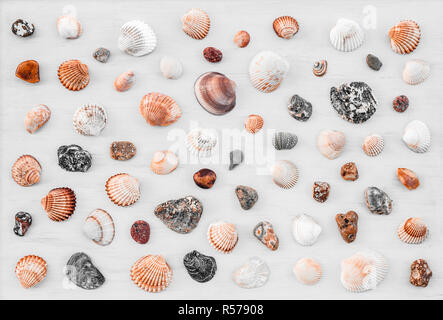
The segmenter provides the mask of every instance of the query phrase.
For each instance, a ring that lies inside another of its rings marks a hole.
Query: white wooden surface
[[[357,1],[75,1],[84,32],[78,40],[65,40],[58,35],[54,24],[66,1],[0,1],[1,82],[0,123],[1,137],[0,298],[97,299],[129,298],[134,299],[228,299],[327,299],[386,299],[403,298],[430,299],[443,297],[441,162],[443,45],[441,29],[442,2],[436,1]],[[275,186],[268,175],[257,175],[254,165],[243,165],[229,172],[224,164],[208,166],[217,172],[218,180],[211,190],[199,189],[192,180],[192,174],[205,165],[182,163],[176,171],[166,176],[156,176],[148,168],[153,151],[165,149],[172,143],[166,139],[171,129],[188,130],[191,121],[220,130],[226,128],[242,128],[245,116],[252,113],[261,114],[265,120],[265,128],[292,131],[298,135],[299,143],[293,150],[277,152],[276,158],[292,160],[300,169],[301,179],[294,189],[284,190]],[[361,294],[347,293],[340,283],[340,260],[366,247],[386,255],[391,268],[384,282],[375,290]],[[371,120],[361,125],[351,125],[338,117],[329,102],[329,88],[350,81],[365,81],[371,86],[379,102],[378,110]],[[205,112],[194,99],[193,84],[198,75],[207,71],[218,71],[226,74],[238,84],[236,108],[227,115],[217,118]],[[199,225],[190,235],[179,235],[167,229],[153,214],[154,207],[162,201],[193,194],[203,202],[204,212]],[[247,73],[249,61],[258,51],[267,49],[280,53],[291,62],[291,71],[278,90],[270,94],[259,93],[250,85]],[[375,30],[366,30],[366,41],[361,48],[351,53],[338,52],[329,45],[329,30],[341,16],[363,22],[363,6],[370,4],[377,9],[377,26]],[[129,278],[129,269],[138,258],[147,254],[163,254],[173,269],[174,275],[170,288],[158,294],[148,294],[136,287]],[[138,18],[149,23],[158,35],[158,47],[152,54],[138,58],[121,53],[117,47],[118,31],[123,22]],[[138,105],[143,95],[154,90],[174,97],[184,112],[177,124],[165,128],[149,127],[138,113]],[[62,270],[69,257],[78,250],[86,252],[106,277],[106,282],[99,290],[89,291],[64,286]],[[142,197],[133,207],[119,208],[108,200],[103,185],[110,175],[127,171],[141,181]],[[68,186],[75,190],[78,200],[76,212],[66,223],[55,223],[48,219],[39,201],[51,188]],[[423,37],[418,49],[409,56],[396,55],[390,48],[386,31],[401,19],[414,19],[421,25]],[[81,231],[84,218],[97,207],[107,210],[115,220],[117,231],[113,244],[101,248],[84,237]],[[77,108],[86,103],[98,103],[106,108],[109,118],[108,126],[99,137],[82,137],[72,128],[72,115]],[[260,289],[247,290],[237,287],[231,279],[233,271],[251,256],[261,256],[271,268],[270,282]],[[47,278],[36,287],[28,290],[21,288],[14,274],[14,267],[20,257],[34,253],[46,259],[49,266]],[[239,231],[240,241],[232,254],[222,255],[211,248],[205,238],[208,224],[221,219],[235,223]],[[57,165],[56,150],[61,144],[79,144],[93,154],[93,167],[86,173],[68,173]],[[79,59],[89,66],[91,81],[87,88],[79,92],[71,92],[62,87],[57,78],[58,64],[68,59]],[[217,259],[218,271],[213,280],[204,284],[197,283],[189,277],[182,263],[183,256],[194,248]],[[43,166],[42,182],[29,188],[20,187],[10,177],[10,166],[22,154],[33,154]],[[433,140],[431,150],[425,154],[414,154],[400,141],[404,126],[412,119],[420,119],[430,126]],[[313,247],[302,247],[292,238],[290,225],[294,216],[302,213],[311,214],[323,226],[323,232]],[[419,246],[406,245],[398,240],[395,230],[401,221],[410,216],[424,216],[430,228],[430,238]],[[180,17],[193,6],[208,11],[212,25],[208,37],[201,41],[193,40],[181,31]],[[338,159],[331,161],[321,156],[316,148],[316,135],[325,127],[345,131],[347,142],[345,150]],[[370,185],[381,187],[395,201],[391,216],[371,215],[364,204],[363,190]],[[317,285],[308,287],[298,283],[292,273],[292,266],[301,257],[312,257],[322,264],[324,276]],[[412,58],[426,59],[432,64],[432,75],[424,84],[409,87],[400,79],[404,63]],[[355,210],[360,216],[357,240],[348,245],[341,239],[334,220],[335,213]],[[24,129],[22,120],[29,109],[40,102],[52,109],[52,119],[39,131],[31,136]],[[273,253],[253,238],[252,229],[260,220],[268,220],[273,224],[280,239],[280,248]],[[427,288],[414,288],[408,281],[410,263],[416,258],[425,258],[435,274]],[[296,93],[311,101],[314,107],[313,117],[305,124],[292,119],[286,109],[287,100]],[[272,20],[280,15],[293,15],[301,25],[299,33],[290,41],[277,38],[272,29]],[[134,142],[138,150],[137,156],[129,162],[117,162],[110,158],[108,148],[113,140],[127,140]],[[159,61],[164,54],[178,56],[184,65],[184,77],[174,81],[164,79],[159,70]],[[29,59],[39,60],[41,83],[29,85],[14,76],[15,68],[20,62]],[[248,212],[241,210],[233,190],[240,183],[257,188],[260,198],[255,207]],[[385,136],[386,149],[379,157],[369,158],[360,150],[363,138],[372,132]],[[129,227],[136,219],[146,219],[152,226],[151,240],[145,245],[136,244],[129,235]],[[408,191],[398,181],[394,173],[399,166],[413,169],[420,177],[422,186],[416,191]],[[11,232],[16,211],[27,211],[33,215],[34,222],[27,235],[21,239]],[[24,18],[35,23],[36,33],[27,40],[11,34],[10,25],[16,18]],[[137,82],[127,93],[118,93],[113,88],[114,77],[129,69],[135,70]],[[325,204],[316,203],[310,194],[314,180],[328,181],[332,187],[330,198]],[[338,170],[345,161],[356,161],[361,177],[355,182],[342,181]],[[223,62],[216,64],[205,62],[201,53],[206,46],[215,46],[223,51]],[[410,99],[410,108],[402,114],[395,113],[391,106],[392,98],[405,93]],[[251,34],[251,44],[242,50],[234,46],[231,38],[242,28]],[[329,63],[328,73],[322,78],[315,78],[310,71],[313,62],[325,58]],[[92,51],[101,45],[112,51],[109,63],[102,64],[92,59]],[[376,55],[385,63],[379,72],[371,71],[364,62],[368,52]]]

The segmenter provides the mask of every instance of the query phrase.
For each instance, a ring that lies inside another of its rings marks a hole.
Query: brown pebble
[[[123,160],[128,160],[134,157],[136,153],[136,148],[133,143],[126,141],[115,141],[111,143],[110,150],[110,154],[113,159],[118,160],[125,161]]]
[[[328,198],[330,189],[330,185],[326,182],[316,181],[313,186],[313,196],[314,200],[315,200],[322,203],[325,202]]]
[[[250,40],[250,36],[248,32],[243,30],[240,30],[242,31],[237,32],[234,37],[234,42],[238,47],[243,48],[247,46],[249,44]]]
[[[352,242],[356,239],[356,235],[358,230],[358,215],[355,211],[350,211],[345,214],[337,214],[335,218],[338,227],[341,235],[344,241],[348,243]]]
[[[428,284],[432,276],[432,272],[427,263],[424,259],[420,259],[413,261],[410,268],[411,270],[410,279],[410,283],[415,286],[426,287]]]
[[[359,176],[357,168],[355,163],[353,162],[348,162],[341,167],[341,176],[342,176],[344,180],[350,181],[354,181],[358,179]]]
[[[206,47],[203,52],[204,58],[208,61],[212,63],[216,63],[221,61],[223,56],[221,51],[213,47]]]
[[[134,222],[130,230],[131,236],[134,240],[135,241],[140,244],[144,244],[148,242],[150,237],[150,226],[148,222],[141,220],[139,220]]]
[[[406,168],[398,168],[397,172],[397,176],[400,181],[407,189],[412,190],[416,189],[420,184],[419,178],[417,176],[413,171]]]
[[[40,81],[39,72],[39,65],[37,61],[33,60],[28,60],[19,64],[16,70],[16,76],[21,79],[27,82],[34,83],[36,83]]]
[[[214,184],[216,180],[216,175],[214,171],[205,168],[200,170],[193,175],[194,182],[195,182],[198,187],[205,189],[210,189]]]

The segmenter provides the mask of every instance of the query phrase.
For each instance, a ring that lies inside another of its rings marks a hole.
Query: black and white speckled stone
[[[311,117],[312,113],[312,104],[303,98],[296,94],[292,96],[288,105],[288,110],[290,115],[297,120],[302,121],[306,121]]]
[[[108,49],[101,47],[95,50],[93,54],[94,59],[95,59],[100,62],[105,63],[108,61],[110,55],[110,51]]]
[[[216,260],[213,257],[202,254],[195,250],[186,254],[183,260],[184,265],[191,278],[198,282],[207,282],[211,280],[214,276],[217,270]]]
[[[379,58],[371,54],[368,54],[366,58],[366,61],[369,67],[374,70],[377,71],[381,68],[383,64],[382,63],[379,59]]]
[[[232,170],[237,166],[242,163],[244,159],[244,155],[242,151],[237,149],[230,152],[230,159],[229,170]]]
[[[383,191],[376,187],[368,187],[365,191],[365,197],[367,206],[370,211],[375,214],[382,215],[389,215],[392,210],[392,201],[388,195]]]
[[[92,156],[88,151],[84,150],[79,146],[74,144],[72,145],[64,145],[59,148],[57,153],[58,157],[58,162],[60,167],[67,171],[74,172],[86,172],[91,167],[92,161]]]
[[[91,260],[89,256],[84,253],[79,252],[72,255],[68,261],[65,270],[65,274],[67,278],[79,287],[87,290],[96,289],[100,287],[105,281],[105,279],[101,272],[95,267]]]
[[[273,137],[272,142],[272,143],[276,150],[289,150],[295,147],[295,146],[298,142],[298,138],[295,134],[287,132],[276,132]]]
[[[31,23],[25,20],[21,19],[17,19],[12,25],[11,28],[12,32],[16,35],[22,37],[26,37],[30,36],[34,33],[35,29],[34,25]]]
[[[23,212],[17,212],[15,216],[15,222],[13,230],[16,235],[20,236],[24,236],[31,225],[32,223],[32,217],[29,213]]]
[[[332,106],[337,112],[341,118],[352,123],[362,123],[368,120],[376,111],[376,107],[377,103],[372,93],[372,89],[364,82],[353,82],[348,84],[344,84],[339,87],[332,87],[330,91],[330,97]]]
[[[235,192],[242,208],[245,210],[249,210],[250,209],[254,206],[258,199],[258,194],[255,189],[252,188],[247,186],[241,185],[240,185],[236,187]]]

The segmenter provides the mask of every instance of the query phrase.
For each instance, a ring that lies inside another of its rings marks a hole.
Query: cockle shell
[[[330,36],[330,41],[334,48],[340,51],[349,52],[354,50],[358,48],[363,44],[365,36],[364,32],[357,22],[343,18],[342,18],[337,21],[335,26],[331,29]]]
[[[191,37],[195,39],[200,40],[206,37],[209,31],[210,27],[210,19],[206,12],[200,9],[194,8],[182,16],[181,20],[182,24],[182,28],[185,33]]]
[[[150,167],[153,172],[157,174],[162,175],[168,174],[175,170],[178,165],[178,157],[172,151],[166,150],[165,151],[161,151],[155,152],[151,161]]]
[[[257,288],[263,286],[268,280],[270,274],[270,270],[268,266],[265,261],[258,257],[249,258],[247,262],[234,272],[233,277],[234,282],[240,287],[248,289]]]
[[[156,48],[157,44],[157,39],[156,35],[151,27],[147,24],[142,21],[136,20],[131,21],[127,22],[121,27],[120,31],[120,35],[118,39],[118,46],[120,50],[125,52],[130,55],[139,57],[150,53]]]
[[[249,132],[253,134],[254,134],[261,130],[264,124],[264,122],[263,118],[259,115],[251,114],[253,115],[249,115],[245,120],[245,129]]]
[[[272,143],[275,149],[278,150],[289,150],[295,147],[298,142],[298,137],[294,133],[286,132],[275,132],[272,139]]]
[[[383,137],[377,134],[368,135],[365,139],[362,147],[364,152],[369,156],[373,157],[378,155],[383,151],[384,147],[384,141]]]
[[[37,159],[30,155],[23,155],[17,159],[14,163],[11,170],[12,176],[15,182],[21,186],[25,187],[30,186],[39,182],[42,168]]]
[[[425,241],[426,238],[428,237],[429,231],[424,221],[420,218],[408,218],[398,227],[397,232],[399,238],[404,242],[410,244],[419,244]]]
[[[368,187],[364,193],[367,207],[373,214],[384,215],[389,215],[392,211],[392,201],[388,195],[382,190],[376,187]]]
[[[429,129],[426,124],[418,120],[414,120],[409,122],[405,128],[404,133],[402,138],[408,147],[408,148],[417,153],[423,153],[428,151],[430,147],[431,143],[431,137]]]
[[[262,51],[255,56],[251,61],[249,67],[249,73],[251,84],[259,91],[267,93],[274,91],[279,87],[289,69],[289,62],[277,54],[271,51]]]
[[[148,292],[159,292],[165,289],[169,285],[172,280],[173,273],[171,268],[166,261],[161,255],[147,255],[137,260],[131,268],[130,274],[133,282],[140,288]]]
[[[181,62],[177,58],[169,56],[165,56],[161,59],[160,64],[160,69],[164,77],[168,79],[176,79],[180,78],[183,73],[183,67]]]
[[[72,5],[68,5],[63,8],[63,14],[57,20],[56,24],[58,32],[63,38],[68,39],[75,39],[79,37],[82,33],[82,29],[81,25],[77,19],[76,9]]]
[[[280,37],[286,39],[291,39],[299,30],[299,25],[297,21],[297,20],[290,16],[282,16],[277,18],[276,18],[273,23],[273,28],[276,34]]]
[[[389,30],[390,43],[393,51],[399,54],[407,54],[413,52],[417,47],[420,41],[421,35],[420,26],[414,21],[410,20],[406,20],[400,22]]]
[[[309,215],[302,214],[295,217],[293,221],[292,228],[293,237],[300,245],[305,246],[310,246],[314,244],[317,240],[322,230],[321,226]]]
[[[135,82],[135,76],[134,72],[129,70],[121,74],[115,79],[114,83],[114,87],[117,91],[122,92],[129,90],[134,84]]]
[[[88,136],[98,136],[102,132],[106,125],[107,121],[107,115],[104,108],[100,106],[96,105],[84,105],[86,106],[79,107],[76,111],[73,118],[73,125],[77,132],[83,135]]]
[[[315,76],[320,77],[324,75],[326,73],[328,64],[326,60],[318,60],[320,61],[316,61],[313,65],[312,71]]]
[[[86,219],[84,224],[83,229],[84,234],[94,242],[99,245],[104,246],[109,245],[113,241],[115,233],[115,226],[112,218],[109,213],[102,209],[95,209]]]
[[[341,282],[346,289],[352,292],[362,292],[374,289],[378,286],[385,277],[389,268],[386,259],[379,253],[371,251],[364,252],[358,252],[352,256],[341,261]]]
[[[216,250],[222,253],[230,253],[235,247],[238,241],[238,234],[236,228],[234,224],[221,221],[217,221],[219,222],[213,223],[209,226],[207,234],[208,240],[211,246]]]
[[[47,271],[47,264],[45,260],[38,256],[33,255],[29,255],[20,259],[17,264],[15,269],[15,273],[21,284],[23,288],[27,289],[32,287],[39,283],[46,277]]]
[[[109,198],[113,202],[117,205],[125,207],[134,204],[140,197],[140,182],[135,178],[126,173],[121,173],[115,175],[111,177],[106,181],[105,188]]]
[[[78,91],[86,87],[90,80],[88,69],[87,65],[83,64],[78,60],[70,60],[62,63],[58,70],[58,75],[59,79],[63,86],[70,90],[74,91]]]
[[[397,176],[400,181],[407,189],[412,190],[416,189],[420,184],[419,178],[418,177],[412,170],[405,168],[398,168],[397,171]]]
[[[231,111],[235,107],[236,101],[236,94],[235,92],[236,86],[235,82],[231,80],[221,73],[213,72],[208,72],[201,75],[196,81],[194,85],[194,91],[198,102],[208,112],[215,115],[223,115]]]
[[[31,109],[26,115],[24,120],[25,128],[31,134],[38,130],[41,127],[50,119],[51,113],[50,109],[45,105],[41,104],[39,104]]]
[[[418,59],[414,59],[406,62],[403,70],[402,77],[404,81],[408,84],[412,85],[416,85],[421,83],[425,81],[430,75],[430,64],[423,60]]]
[[[333,130],[323,130],[319,135],[317,141],[317,145],[319,150],[322,155],[331,160],[336,158],[339,156],[343,149],[346,141],[344,133],[339,131]]]
[[[293,269],[293,271],[298,281],[306,285],[312,285],[318,282],[322,275],[322,271],[321,267],[318,262],[310,258],[303,258],[298,260]]]
[[[46,211],[49,218],[54,221],[58,222],[63,221],[69,219],[74,212],[76,205],[76,197],[74,191],[66,187],[56,188],[51,190],[46,196],[42,198],[41,202],[42,208]]]
[[[166,95],[159,93],[154,92],[146,94],[142,99],[139,108],[140,113],[151,126],[167,126],[175,122],[180,118],[182,113],[180,108],[174,99]]]
[[[190,131],[187,136],[185,142],[186,145],[191,154],[201,157],[210,157],[216,150],[215,148],[217,144],[217,138],[216,133],[211,130],[196,128]]]
[[[297,167],[291,162],[287,160],[277,160],[271,168],[271,172],[273,181],[276,185],[282,188],[287,189],[294,187],[298,180],[299,176],[299,172]]]

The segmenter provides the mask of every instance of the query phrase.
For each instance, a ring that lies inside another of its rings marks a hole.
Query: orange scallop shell
[[[140,185],[139,181],[135,178],[126,173],[121,173],[113,176],[108,179],[105,185],[106,191],[111,201],[118,205],[123,207],[131,205],[135,203],[140,197]]]
[[[121,74],[116,78],[114,82],[114,86],[117,91],[122,92],[129,90],[133,85],[135,81],[135,76],[133,72],[132,71],[128,71]]]
[[[389,34],[391,44],[391,48],[397,53],[402,54],[408,54],[414,51],[417,47],[420,41],[421,35],[420,27],[415,21],[409,20],[405,20],[392,27],[389,31],[388,36]]]
[[[52,220],[58,222],[67,220],[74,212],[76,205],[76,197],[74,191],[69,188],[65,187],[57,188],[51,190],[46,196],[42,198],[41,203],[42,206],[47,213],[48,217]]]
[[[404,242],[410,244],[418,244],[423,242],[427,238],[429,231],[426,225],[421,218],[408,218],[400,225],[397,231],[399,238]]]
[[[16,183],[22,186],[30,186],[39,182],[40,180],[40,176],[42,168],[38,161],[34,157],[30,155],[23,155],[18,158],[15,162],[12,167],[12,177]]]
[[[36,131],[41,127],[50,119],[51,113],[50,109],[45,105],[41,104],[39,104],[31,109],[26,115],[24,120],[25,128],[28,132],[32,134]]]
[[[155,126],[167,126],[177,121],[181,116],[181,110],[177,103],[170,97],[166,95],[159,93],[153,92],[155,93],[149,93],[144,96],[141,101],[139,108],[141,114],[150,125]]]
[[[299,25],[297,21],[297,20],[290,16],[282,16],[280,17],[275,19],[273,23],[273,28],[276,34],[280,37],[286,39],[290,39],[297,33],[299,29]]]
[[[45,260],[38,256],[33,255],[29,255],[20,259],[17,264],[15,270],[16,275],[20,282],[23,287],[27,289],[34,286],[40,282],[46,277],[47,271],[47,264]]]
[[[165,289],[170,283],[172,279],[173,274],[172,270],[168,264],[162,256],[158,255],[148,255],[137,260],[131,268],[130,273],[131,278],[134,283],[139,287],[144,290],[148,292],[159,292]]]
[[[219,222],[211,224],[209,227],[207,235],[210,245],[216,250],[223,253],[230,253],[235,247],[238,241],[238,234],[234,224],[228,223],[223,221],[219,221]]]
[[[62,63],[58,70],[58,76],[63,86],[70,90],[74,91],[78,91],[84,88],[88,85],[90,79],[87,65],[83,64],[78,60],[70,60]]]
[[[253,134],[254,134],[261,130],[263,126],[264,122],[263,118],[259,115],[258,115],[252,114],[254,115],[249,115],[247,119],[245,121],[245,129],[249,132]]]
[[[189,11],[181,18],[182,26],[183,31],[191,37],[195,39],[200,40],[206,37],[209,31],[210,27],[210,19],[206,12],[200,9],[194,8]]]

